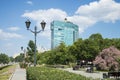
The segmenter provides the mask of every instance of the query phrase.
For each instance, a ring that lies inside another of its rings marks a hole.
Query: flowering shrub
[[[77,74],[66,72],[68,71],[64,71],[53,68],[43,67],[28,67],[27,70],[27,80],[91,80],[87,78]]]
[[[100,53],[96,58],[94,62],[94,64],[98,65],[97,66],[97,69],[102,70],[107,70],[114,71],[118,71],[119,69],[119,64],[117,60],[120,56],[120,51],[116,48],[113,46],[111,47],[110,47],[106,49],[102,50],[102,52],[100,52]]]

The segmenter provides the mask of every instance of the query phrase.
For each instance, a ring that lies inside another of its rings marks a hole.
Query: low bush
[[[10,66],[11,65],[6,65],[1,67],[0,66],[0,70],[4,69],[5,68]]]
[[[27,70],[27,74],[26,72],[27,76],[27,80],[91,80],[87,78],[77,74],[66,72],[68,71],[64,71],[53,68],[43,67],[28,67]]]
[[[21,62],[19,63],[20,67],[21,68],[25,68],[29,65],[28,64]]]

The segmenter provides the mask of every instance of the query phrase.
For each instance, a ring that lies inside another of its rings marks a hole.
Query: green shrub
[[[64,71],[53,68],[43,67],[28,67],[27,70],[27,74],[26,72],[27,76],[27,80],[91,80],[87,78],[77,74],[66,72],[68,71]]]
[[[5,68],[10,66],[11,65],[8,65],[0,67],[0,71],[1,70]]]
[[[28,64],[21,62],[19,63],[20,67],[21,68],[25,68],[29,65]]]

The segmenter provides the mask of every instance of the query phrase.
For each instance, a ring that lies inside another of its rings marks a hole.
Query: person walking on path
[[[13,74],[13,75],[10,80],[26,80],[26,69],[23,69],[18,66],[20,65],[17,65],[17,67],[14,73]]]

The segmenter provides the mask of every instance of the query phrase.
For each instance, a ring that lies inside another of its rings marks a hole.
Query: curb
[[[12,74],[8,80],[12,80],[14,74],[16,70],[16,67]]]
[[[12,80],[13,76],[15,72],[16,71],[14,71],[8,80]]]

